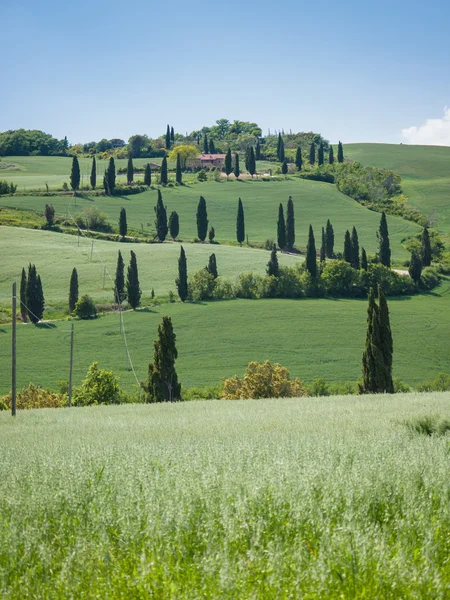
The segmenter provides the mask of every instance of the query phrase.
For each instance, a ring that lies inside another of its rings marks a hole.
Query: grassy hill
[[[16,419],[0,412],[0,590],[2,598],[264,598],[447,598],[450,594],[448,571],[448,437],[424,436],[407,429],[405,421],[431,415],[448,418],[450,393],[410,395],[197,402],[163,405],[137,405],[18,412]]]
[[[347,144],[345,148],[345,158],[352,160],[356,160],[365,165],[371,165],[392,170],[402,176],[404,190],[411,202],[415,206],[422,212],[430,216],[438,225],[439,229],[450,236],[450,147],[377,144]]]

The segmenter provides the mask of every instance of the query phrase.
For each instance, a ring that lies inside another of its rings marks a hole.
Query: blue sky
[[[127,140],[130,135],[143,132],[153,137],[163,133],[168,122],[178,131],[191,131],[221,118],[255,121],[263,128],[319,132],[334,142],[450,143],[450,93],[450,1],[396,0],[371,2],[351,0],[309,2],[288,0],[278,3],[249,0],[245,2],[157,2],[138,0],[129,3],[103,0],[69,2],[16,0],[2,6],[2,90],[0,96],[0,131],[22,127],[42,129],[58,137],[68,136],[71,143],[118,137]]]

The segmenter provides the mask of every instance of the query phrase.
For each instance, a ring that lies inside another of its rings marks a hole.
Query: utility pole
[[[74,324],[71,325],[70,344],[70,360],[69,377],[68,400],[68,406],[71,407],[72,401],[72,391],[73,369],[73,359],[74,337]]]
[[[13,282],[12,287],[12,392],[11,413],[14,418],[16,415],[16,304],[17,300],[16,293],[16,282]]]

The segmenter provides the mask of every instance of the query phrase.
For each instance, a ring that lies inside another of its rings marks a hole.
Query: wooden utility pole
[[[12,392],[11,413],[14,418],[16,415],[16,305],[17,301],[16,292],[16,281],[12,285]]]
[[[73,359],[74,337],[74,324],[71,325],[70,346],[70,358],[69,377],[68,400],[68,406],[71,407],[72,401],[72,391],[73,369]]]

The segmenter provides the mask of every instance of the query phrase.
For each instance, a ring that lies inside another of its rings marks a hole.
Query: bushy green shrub
[[[86,377],[81,386],[74,390],[73,401],[73,406],[86,406],[102,404],[120,404],[122,396],[119,387],[119,378],[110,371],[99,368],[98,362],[94,362],[89,368]]]
[[[209,386],[199,387],[182,388],[182,397],[184,401],[201,400],[220,399],[223,389],[223,383],[218,384]]]
[[[107,222],[107,215],[94,206],[89,206],[80,213],[75,216],[75,220],[79,228],[84,229],[86,228],[90,230],[97,231],[101,231],[106,232],[111,231],[111,226]]]
[[[417,389],[421,392],[440,391],[450,391],[450,375],[449,375],[440,371],[433,380],[420,384]]]
[[[18,391],[16,398],[16,405],[18,410],[24,410],[42,408],[60,408],[65,406],[67,398],[65,394],[56,393],[51,390],[41,388],[30,383],[29,386]],[[0,400],[9,409],[11,408],[12,398],[11,392]]]
[[[7,181],[0,181],[0,195],[13,194],[15,193],[17,189],[17,185],[13,184],[12,181],[9,185]]]
[[[360,276],[359,285],[366,295],[371,288],[380,285],[385,295],[394,296],[407,295],[415,292],[414,283],[410,277],[406,275],[401,275],[381,264],[370,264],[367,271],[360,271]]]
[[[213,293],[213,298],[216,299],[227,300],[236,298],[236,291],[234,285],[230,281],[219,276],[215,281],[215,285]]]
[[[358,295],[359,288],[360,272],[353,268],[348,262],[341,260],[327,262],[321,274],[320,279],[321,286],[325,294],[331,296],[349,296]]]
[[[240,298],[251,299],[255,299],[260,297],[259,293],[261,288],[262,277],[258,276],[251,272],[247,273],[242,273],[238,276],[236,284],[236,297]]]
[[[439,276],[438,269],[434,267],[426,267],[422,272],[420,280],[420,287],[425,290],[431,290],[438,286],[440,282],[440,278]]]
[[[311,384],[307,386],[308,396],[317,397],[325,396],[329,396],[330,392],[329,387],[324,378],[315,378]]]
[[[450,429],[450,421],[447,419],[441,419],[440,417],[432,415],[426,415],[424,416],[416,417],[406,422],[405,424],[412,432],[424,435],[433,436],[431,435],[444,436]]]
[[[188,287],[188,298],[193,301],[201,301],[213,299],[216,282],[213,275],[204,268],[197,272],[189,278]]]
[[[225,380],[223,388],[222,397],[226,399],[251,399],[268,398],[291,397],[298,397],[307,395],[307,390],[301,381],[297,378],[291,380],[289,372],[286,368],[277,363],[272,364],[267,360],[261,364],[255,361],[248,364],[244,378],[240,379],[236,376]]]
[[[97,317],[97,310],[95,305],[92,299],[89,295],[83,295],[77,302],[75,306],[74,314],[81,319],[87,320],[88,319],[92,319]]]
[[[207,174],[205,170],[203,169],[202,169],[198,172],[197,177],[198,181],[202,182],[207,181]]]

